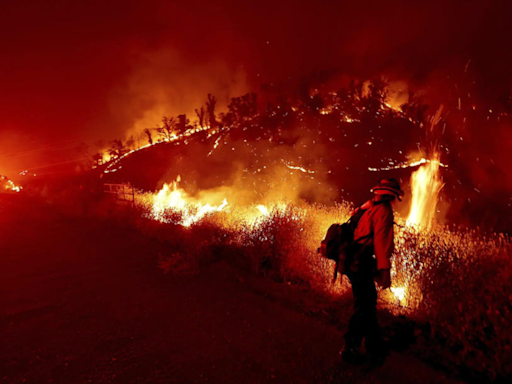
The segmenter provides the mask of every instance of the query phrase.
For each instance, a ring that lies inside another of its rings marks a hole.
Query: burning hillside
[[[500,343],[508,341],[507,331],[495,310],[507,320],[511,313],[501,313],[495,305],[507,299],[507,290],[485,289],[486,305],[477,304],[484,278],[497,267],[507,265],[511,241],[504,235],[485,236],[481,233],[441,224],[449,202],[454,202],[463,190],[451,163],[453,148],[457,145],[447,133],[447,119],[441,106],[432,117],[426,114],[426,106],[413,97],[399,107],[387,103],[387,87],[377,81],[368,85],[352,83],[348,90],[324,93],[313,90],[301,97],[285,99],[258,113],[255,94],[233,99],[228,113],[216,115],[210,107],[210,116],[201,120],[194,126],[178,128],[180,122],[187,122],[186,116],[174,121],[165,117],[162,126],[146,132],[150,143],[142,148],[121,154],[104,168],[105,179],[129,180],[141,190],[135,195],[135,205],[144,219],[179,229],[180,236],[193,239],[200,232],[193,246],[180,240],[179,250],[161,262],[169,267],[208,253],[208,249],[238,249],[256,269],[269,268],[285,279],[306,282],[315,289],[331,294],[346,291],[346,282],[331,285],[332,267],[330,262],[317,256],[315,252],[329,225],[346,220],[353,205],[346,201],[361,203],[368,197],[371,184],[381,175],[395,175],[407,188],[395,229],[396,247],[393,266],[391,290],[380,295],[396,312],[405,312],[430,321],[438,335],[461,344],[469,357],[481,353],[480,345],[497,341],[493,336],[490,340],[476,324],[481,320],[494,330]],[[498,278],[500,286],[509,286],[506,277],[511,268],[505,267],[506,273]],[[495,349],[497,358],[502,359],[500,346]],[[481,364],[496,365],[481,357]],[[468,304],[459,304],[463,296]]]
[[[107,164],[105,171],[109,179],[128,181],[145,190],[156,190],[182,175],[184,189],[194,196],[222,188],[225,196],[215,192],[217,199],[209,204],[221,204],[224,197],[231,197],[231,204],[270,203],[284,199],[296,202],[301,200],[331,205],[340,198],[360,203],[376,178],[393,175],[404,183],[410,178],[410,168],[419,166],[437,157],[443,181],[448,186],[439,193],[440,204],[431,215],[442,222],[476,225],[487,224],[491,230],[509,230],[512,226],[512,213],[509,199],[502,197],[490,199],[496,186],[468,182],[468,167],[472,169],[470,153],[460,156],[466,142],[458,124],[473,124],[485,116],[486,124],[495,124],[488,112],[471,109],[462,114],[465,104],[457,98],[453,107],[450,100],[433,114],[428,114],[429,109],[416,94],[410,93],[408,97],[390,88],[384,80],[360,82],[352,81],[345,87],[337,91],[320,91],[313,88],[275,97],[263,110],[254,93],[233,99],[226,112],[217,112],[215,97],[209,95],[206,105],[196,110],[197,120],[193,123],[185,114],[172,119],[165,117],[159,126],[145,129],[143,135],[149,143],[132,151],[120,145],[108,152],[114,159]],[[503,214],[498,217],[486,206],[485,202],[501,206]],[[510,123],[507,113],[494,116],[501,124]],[[145,150],[151,146],[151,155]],[[435,145],[436,155],[431,151]]]

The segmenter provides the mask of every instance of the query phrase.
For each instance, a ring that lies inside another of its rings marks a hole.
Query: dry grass
[[[396,250],[393,265],[393,292],[388,290],[381,293],[381,298],[387,302],[395,313],[404,313],[416,320],[429,323],[431,327],[431,340],[443,343],[449,352],[452,363],[483,372],[490,378],[500,375],[507,377],[512,373],[512,340],[510,329],[512,322],[512,265],[510,257],[510,239],[503,235],[485,235],[465,229],[435,226],[428,230],[397,227],[395,231]],[[221,258],[230,260],[241,267],[285,281],[292,281],[326,295],[339,295],[348,289],[347,279],[338,279],[337,285],[332,285],[333,263],[318,256],[316,250],[329,225],[335,222],[342,222],[348,218],[350,206],[345,204],[330,208],[313,205],[296,206],[280,203],[271,207],[268,216],[254,216],[254,207],[233,207],[225,211],[206,216],[187,228],[180,226],[180,212],[165,212],[167,224],[142,219],[141,224],[148,233],[172,244],[173,254],[161,257],[160,264],[165,271],[191,272],[212,261]],[[148,216],[150,200],[139,199],[141,216]]]

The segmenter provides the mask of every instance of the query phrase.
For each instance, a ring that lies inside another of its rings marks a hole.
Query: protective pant
[[[362,268],[358,271],[349,273],[349,278],[351,282],[354,301],[354,311],[349,323],[348,330],[345,336],[345,344],[347,348],[359,348],[364,338],[366,351],[370,354],[378,355],[385,354],[378,324],[376,307],[377,303],[377,294],[373,278],[373,268]]]

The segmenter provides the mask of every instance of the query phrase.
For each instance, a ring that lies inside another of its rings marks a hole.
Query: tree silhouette
[[[151,146],[153,144],[153,140],[151,132],[149,128],[145,128],[144,131],[145,135],[146,134],[148,138],[148,142]]]
[[[159,136],[163,138],[164,141],[170,141],[176,134],[176,122],[174,118],[169,118],[164,116],[162,120],[162,127],[158,127],[156,130]]]
[[[235,122],[235,117],[233,113],[229,112],[227,113],[220,113],[219,117],[220,117],[221,122],[221,126],[232,126]]]
[[[257,114],[257,93],[249,93],[239,97],[231,98],[231,102],[228,106],[229,112],[233,115],[235,122],[242,122],[254,118]]]
[[[366,113],[363,116],[370,118],[376,118],[378,113],[381,109],[381,108],[387,100],[388,96],[388,82],[382,78],[371,80],[368,86],[368,92],[365,96],[363,100],[363,104]]]
[[[117,139],[112,141],[112,147],[108,149],[108,153],[109,153],[112,159],[116,159],[120,157],[126,153],[127,151],[126,147],[122,141],[123,140]]]
[[[198,118],[200,127],[204,127],[205,125],[206,115],[206,111],[205,111],[203,106],[200,106],[202,107],[198,110],[199,109],[195,109],[195,112]]]
[[[351,79],[349,85],[348,93],[354,105],[363,98],[363,83],[361,82],[357,83],[355,79]]]
[[[217,99],[213,96],[210,94],[207,95],[207,100],[206,105],[208,117],[209,127],[214,128],[218,126],[218,124],[216,118],[215,111]]]
[[[93,164],[97,166],[102,165],[103,163],[103,156],[102,154],[98,152],[92,156]]]
[[[126,142],[125,146],[130,150],[135,149],[135,137],[132,135],[131,135]]]
[[[423,104],[421,98],[416,96],[414,92],[409,92],[408,102],[402,104],[400,107],[404,114],[407,118],[411,118],[415,121],[422,123],[424,122],[426,117],[426,113],[429,107],[427,104]]]
[[[193,127],[190,125],[190,121],[186,116],[186,114],[182,114],[177,116],[178,120],[176,124],[175,123],[175,128],[177,132],[178,136],[184,133],[189,129]]]

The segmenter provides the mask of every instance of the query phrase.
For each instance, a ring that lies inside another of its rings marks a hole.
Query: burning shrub
[[[380,297],[390,303],[396,313],[404,313],[431,326],[431,334],[437,342],[443,339],[451,353],[447,358],[457,364],[494,375],[508,375],[512,373],[512,341],[509,330],[512,319],[511,313],[512,267],[510,263],[510,242],[508,237],[501,235],[486,237],[475,231],[453,229],[433,224],[427,230],[409,226],[399,227],[395,232],[396,248],[392,272],[393,285],[390,291],[384,291]],[[348,279],[338,279],[339,283],[332,285],[333,263],[318,256],[315,251],[330,224],[348,219],[350,205],[344,204],[330,208],[319,205],[295,205],[282,202],[267,206],[230,206],[224,202],[222,208],[215,207],[198,217],[197,213],[204,206],[184,194],[180,195],[184,202],[165,206],[156,217],[153,213],[156,195],[147,194],[137,198],[141,216],[159,221],[147,221],[147,226],[154,225],[153,233],[172,244],[173,254],[160,260],[160,266],[164,271],[188,272],[220,258],[231,260],[238,265],[280,280],[292,281],[328,295],[340,294],[348,288]]]
[[[438,340],[445,340],[451,351],[449,358],[459,366],[472,367],[476,371],[481,371],[493,376],[497,374],[508,375],[512,374],[512,359],[510,327],[512,320],[511,310],[512,266],[510,262],[510,242],[508,237],[501,235],[486,237],[476,231],[457,229],[452,230],[438,225],[428,230],[418,230],[407,228],[398,231],[394,268],[394,285],[403,288],[403,295],[395,301],[414,316],[431,324],[433,336]]]

